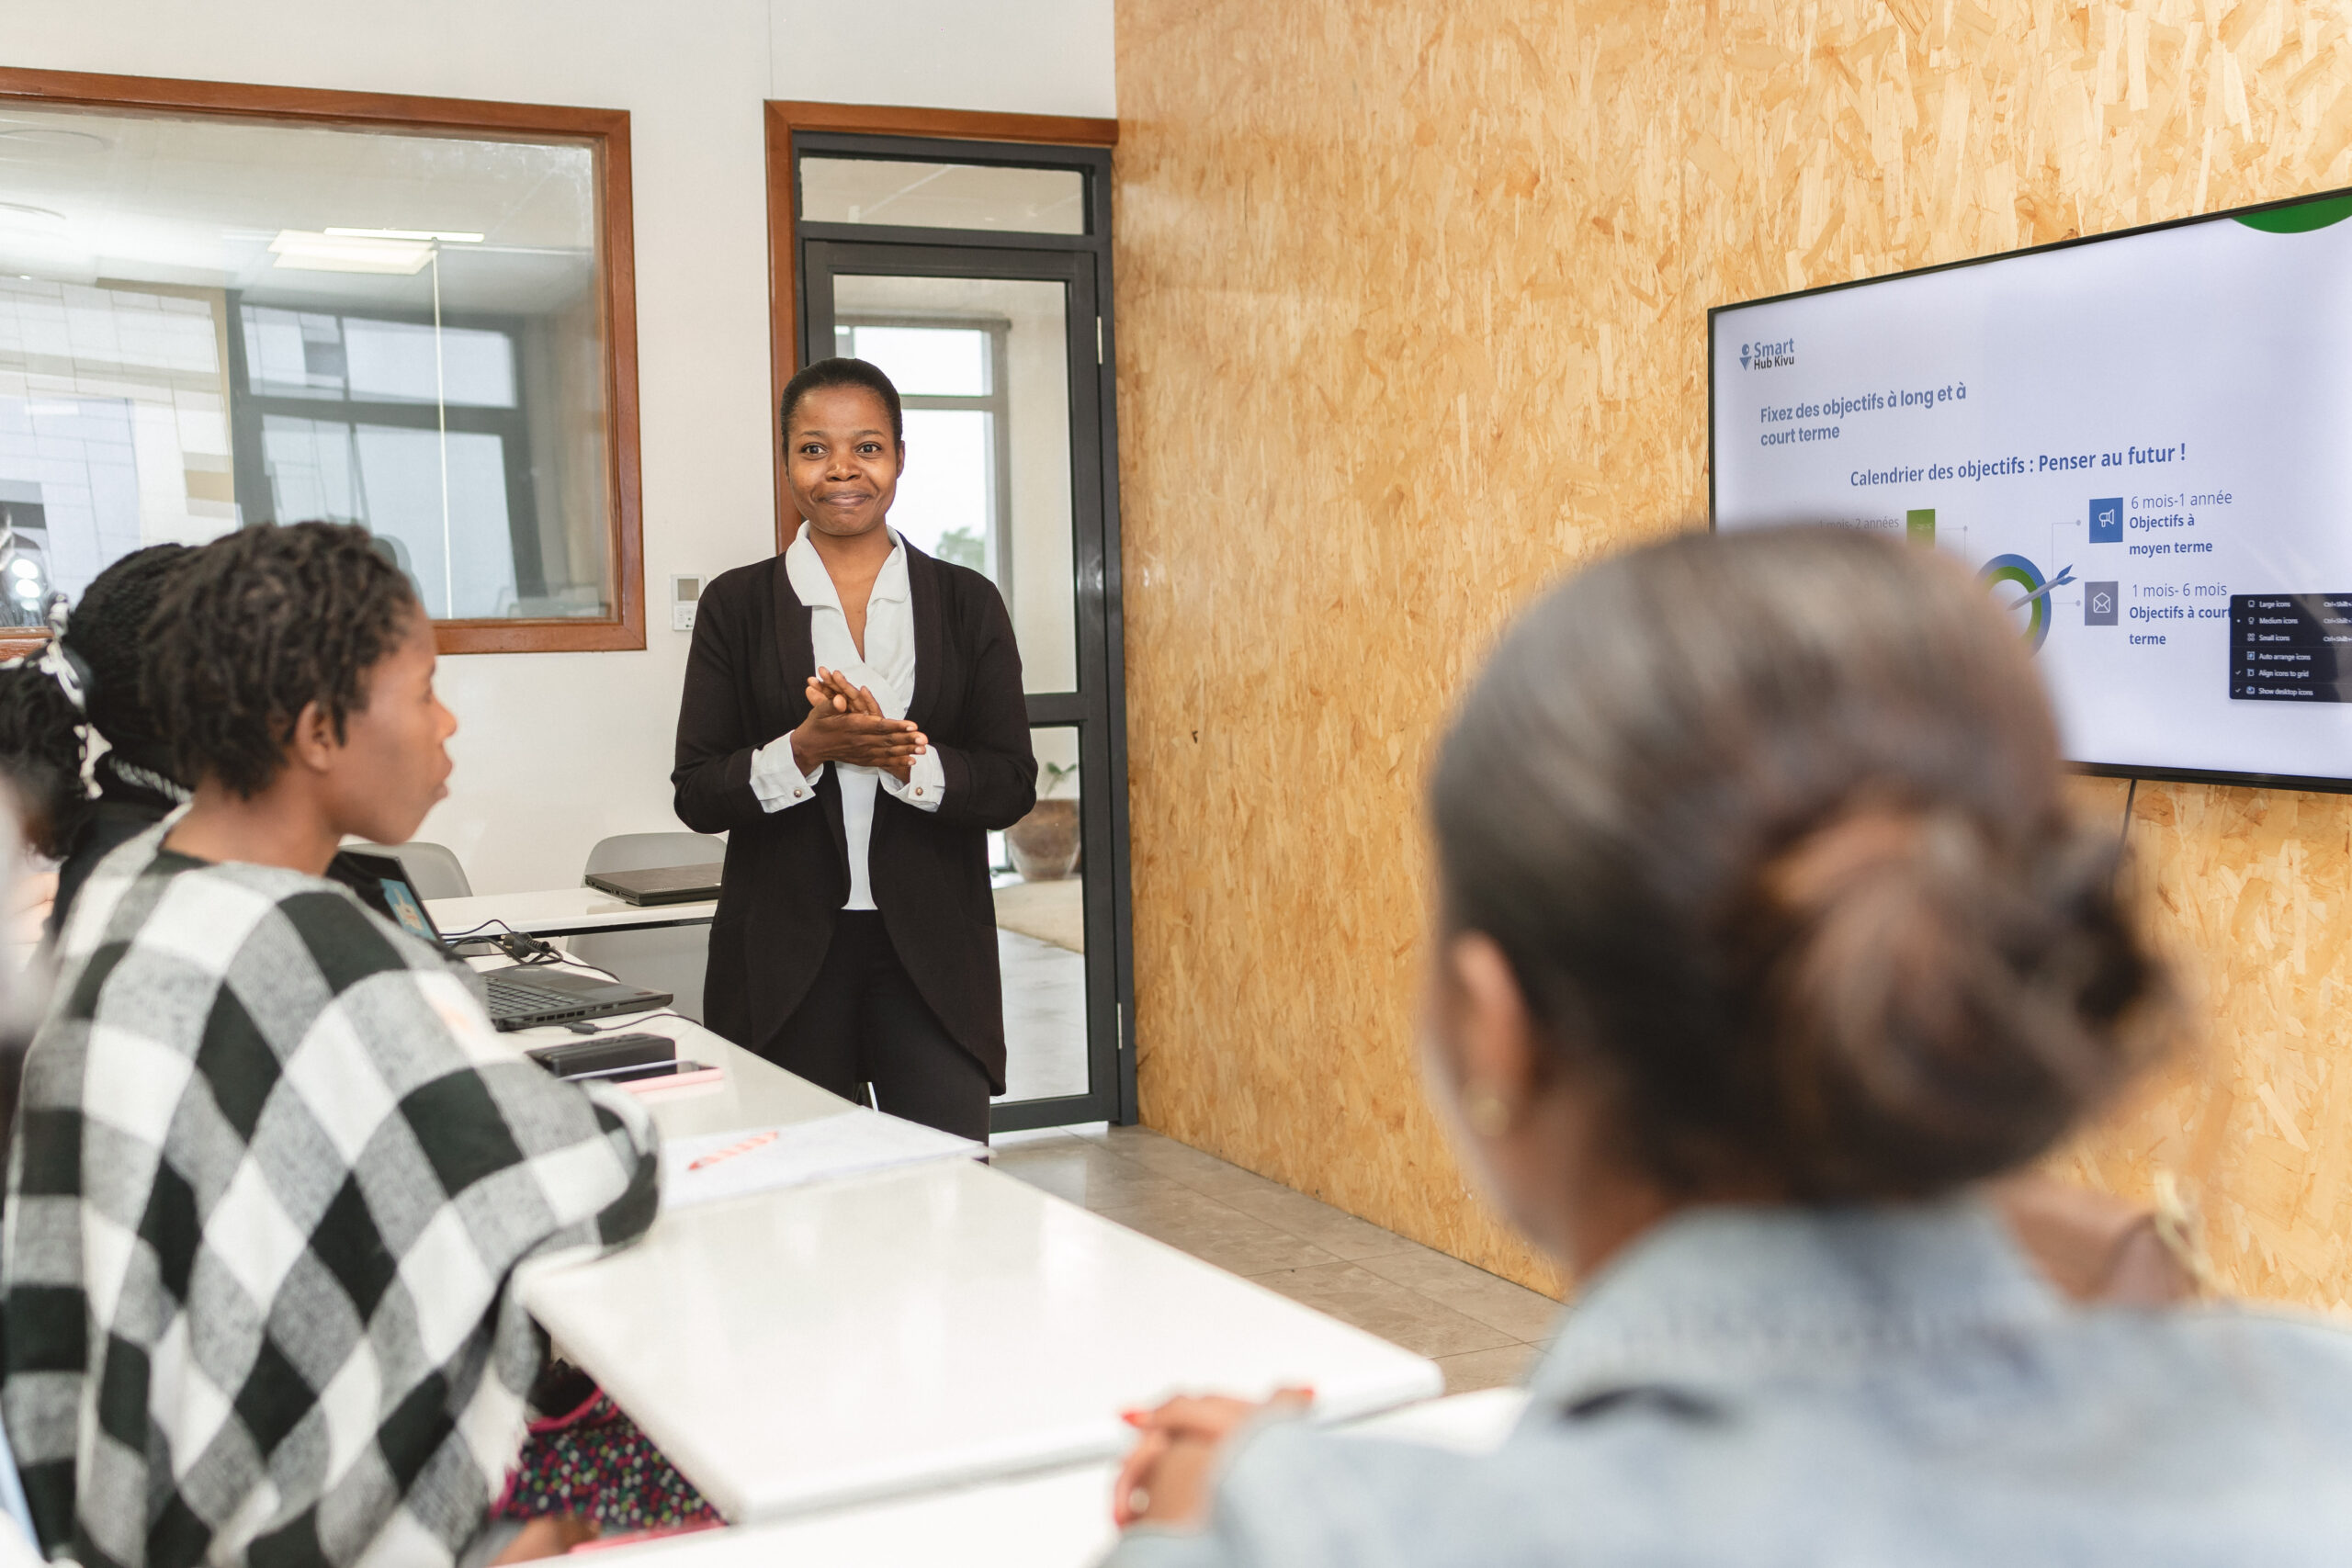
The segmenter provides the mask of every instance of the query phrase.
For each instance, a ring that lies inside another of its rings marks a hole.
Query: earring
[[[1488,1139],[1498,1137],[1509,1130],[1512,1118],[1511,1108],[1501,1094],[1490,1087],[1481,1085],[1468,1089],[1463,1097],[1462,1109],[1464,1122],[1475,1134]]]

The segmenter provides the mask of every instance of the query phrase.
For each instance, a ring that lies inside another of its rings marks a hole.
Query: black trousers
[[[832,939],[822,965],[803,1002],[758,1054],[775,1065],[854,1101],[867,1104],[869,1084],[876,1110],[982,1142],[988,1136],[989,1088],[986,1071],[947,1032],[901,966],[878,911],[838,911]]]

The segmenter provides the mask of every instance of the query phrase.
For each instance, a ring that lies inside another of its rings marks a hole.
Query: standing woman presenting
[[[968,1137],[986,1138],[989,1097],[1004,1089],[1001,990],[985,833],[1014,824],[1035,805],[1035,772],[1019,654],[1004,604],[988,578],[913,549],[887,523],[905,455],[899,396],[887,377],[868,362],[836,357],[799,371],[780,400],[787,488],[803,524],[784,554],[716,577],[702,595],[683,694],[673,777],[677,815],[694,830],[730,835],[705,988],[708,1026],[777,1065],[856,1100],[871,1084],[878,1109]]]

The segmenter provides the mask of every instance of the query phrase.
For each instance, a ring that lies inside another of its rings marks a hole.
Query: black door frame
[[[1083,786],[1080,799],[1087,953],[1111,954],[1109,964],[1087,964],[1086,998],[1089,1091],[1082,1095],[996,1105],[991,1111],[991,1131],[1009,1132],[1099,1120],[1128,1124],[1136,1121],[1125,714],[1110,235],[1110,154],[1105,149],[803,131],[793,134],[789,188],[796,219],[799,209],[798,157],[808,154],[1075,169],[1086,175],[1087,233],[1075,235],[1026,234],[876,225],[795,222],[793,239],[796,364],[806,365],[813,344],[831,344],[835,275],[844,274],[1019,278],[1065,282],[1071,424],[1073,569],[1080,689],[1027,697],[1030,724],[1079,728]]]

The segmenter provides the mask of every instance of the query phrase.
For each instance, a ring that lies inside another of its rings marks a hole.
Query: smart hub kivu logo
[[[1794,366],[1796,362],[1794,340],[1792,338],[1773,343],[1742,344],[1740,357],[1743,369],[1765,369]]]

